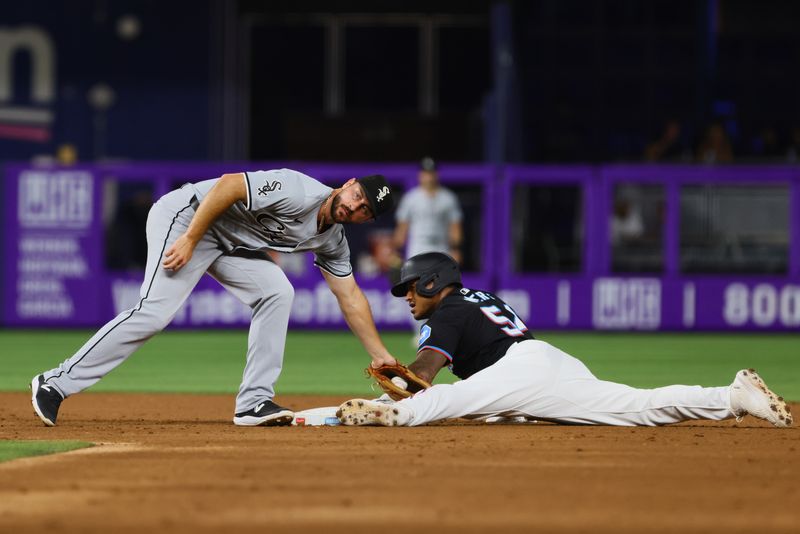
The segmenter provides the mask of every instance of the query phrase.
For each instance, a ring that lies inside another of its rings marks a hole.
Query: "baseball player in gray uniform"
[[[418,175],[418,186],[411,189],[402,197],[395,212],[396,226],[393,238],[395,247],[401,252],[405,246],[405,258],[428,252],[446,252],[460,263],[462,258],[460,248],[463,237],[462,219],[463,215],[458,199],[452,191],[441,186],[439,182],[436,163],[431,157],[422,158]],[[416,344],[416,336],[424,322],[409,318],[414,335],[411,343]]]
[[[399,202],[395,217],[397,224],[394,235],[395,246],[399,249],[406,248],[406,258],[426,252],[445,252],[460,261],[460,246],[463,238],[462,223],[462,212],[456,195],[439,184],[437,170],[434,160],[430,158],[423,158],[418,177],[419,185],[408,191]]]
[[[142,344],[169,324],[204,273],[208,273],[252,309],[245,368],[236,401],[233,423],[244,426],[291,424],[294,413],[272,402],[275,383],[281,371],[286,336],[294,291],[284,272],[265,254],[268,249],[284,252],[314,251],[316,263],[338,302],[347,323],[360,340],[376,366],[395,361],[382,342],[374,324],[369,304],[354,279],[349,259],[349,248],[342,223],[364,223],[392,209],[395,197],[383,176],[375,175],[350,180],[335,190],[293,169],[276,170],[227,174],[215,179],[187,185],[164,196],[152,206],[147,221],[148,258],[138,304],[107,323],[73,355],[57,367],[34,377],[31,383],[33,409],[46,426],[54,426],[62,400],[89,387],[122,363]]]

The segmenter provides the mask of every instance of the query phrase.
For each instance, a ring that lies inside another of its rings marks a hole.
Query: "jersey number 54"
[[[505,310],[502,310],[493,304],[489,306],[483,306],[480,308],[486,317],[496,324],[500,326],[503,332],[512,337],[518,337],[523,335],[528,329],[514,311],[507,305],[504,306]]]

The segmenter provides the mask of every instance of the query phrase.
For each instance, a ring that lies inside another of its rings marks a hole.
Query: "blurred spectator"
[[[657,161],[687,161],[691,159],[691,154],[687,147],[683,141],[681,123],[675,119],[668,119],[665,124],[663,131],[660,137],[645,148],[644,156],[646,161],[656,162]]]
[[[422,160],[418,178],[419,185],[406,193],[402,198],[396,211],[397,224],[394,235],[395,246],[400,252],[405,246],[405,258],[426,252],[434,251],[448,253],[460,263],[462,258],[460,248],[463,237],[462,222],[462,213],[456,194],[440,185],[435,162],[432,158],[427,157]]]
[[[630,242],[634,242],[640,239],[644,233],[644,224],[641,212],[631,199],[627,197],[621,197],[616,199],[612,216],[610,228],[610,236],[612,245],[616,246],[622,243]]]
[[[367,239],[368,243],[368,249],[360,254],[357,259],[357,270],[360,275],[372,276],[376,276],[382,273],[386,273],[397,266],[397,260],[393,242],[393,232],[389,229],[380,229],[369,232]]]
[[[730,140],[723,126],[719,123],[713,123],[708,127],[698,148],[696,158],[698,162],[711,164],[718,163],[729,163],[733,161],[733,153]]]
[[[762,158],[779,159],[783,154],[779,141],[778,134],[775,128],[771,126],[767,126],[760,131],[756,141],[754,149],[755,155]]]

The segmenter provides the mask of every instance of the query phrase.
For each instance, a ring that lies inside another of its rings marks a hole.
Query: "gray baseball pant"
[[[280,267],[268,260],[223,255],[214,236],[208,233],[198,243],[189,262],[176,272],[165,270],[162,265],[164,253],[177,238],[184,233],[195,213],[190,200],[194,196],[191,188],[186,187],[167,194],[154,204],[148,216],[146,228],[148,251],[146,270],[138,304],[107,323],[72,356],[57,367],[44,373],[45,381],[66,397],[90,387],[124,361],[151,337],[162,330],[169,324],[202,276],[206,271],[252,310],[245,369],[236,400],[235,413],[247,412],[260,402],[274,398],[274,384],[280,374],[294,290]]]

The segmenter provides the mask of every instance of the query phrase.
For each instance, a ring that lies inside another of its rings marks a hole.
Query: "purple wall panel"
[[[441,181],[446,185],[480,184],[482,188],[481,273],[465,273],[466,286],[493,290],[504,296],[533,329],[668,330],[736,330],[797,331],[800,327],[800,169],[790,167],[590,166],[528,166],[452,165],[441,168]],[[7,166],[4,184],[4,324],[10,326],[98,326],[137,301],[142,274],[103,271],[102,189],[105,179],[151,181],[158,196],[180,183],[214,177],[226,172],[287,166],[299,169],[335,187],[350,177],[379,172],[406,189],[415,186],[417,167],[405,164],[271,164],[268,163],[174,164],[151,163],[72,167],[68,169]],[[790,244],[789,273],[785,276],[683,276],[679,272],[680,189],[684,183],[781,183],[790,185]],[[584,189],[584,266],[581,272],[568,275],[512,272],[511,210],[515,184],[578,184]],[[659,276],[622,276],[609,274],[608,218],[615,183],[664,183],[667,205],[665,236],[665,272]],[[203,279],[173,323],[177,327],[211,327],[246,326],[250,311],[208,277]],[[297,290],[291,322],[294,327],[346,328],[337,305],[317,269],[309,266],[302,275],[288,275]],[[358,279],[372,306],[376,322],[382,328],[408,328],[408,310],[404,300],[390,297],[387,280],[382,276]]]
[[[688,278],[680,280],[649,277],[517,277],[508,279],[498,291],[515,309],[531,329],[664,330],[720,330],[739,329],[773,331],[800,329],[800,282],[792,283],[782,278],[754,277],[747,278],[729,277]]]
[[[6,322],[11,325],[94,325],[101,319],[97,305],[104,288],[96,282],[101,268],[102,227],[100,221],[101,201],[97,178],[92,169],[79,167],[67,169],[43,168],[32,169],[13,167],[8,169],[5,184],[5,235],[3,256],[5,289],[4,314]]]

